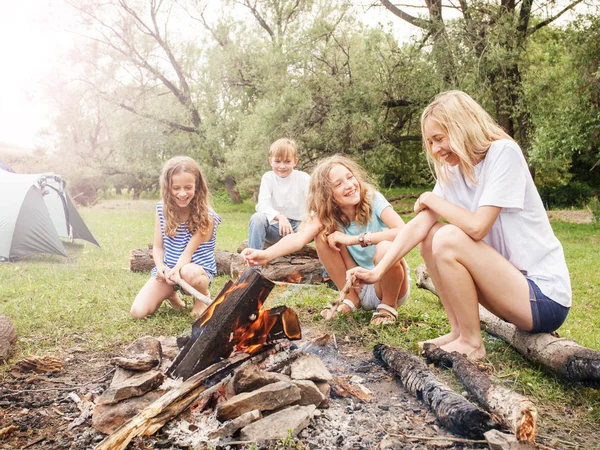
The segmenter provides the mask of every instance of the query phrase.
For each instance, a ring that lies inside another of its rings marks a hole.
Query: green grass
[[[66,244],[71,260],[50,256],[33,256],[16,263],[0,263],[0,313],[8,316],[16,327],[19,338],[18,351],[12,361],[31,354],[59,354],[74,346],[91,351],[110,351],[143,335],[176,335],[189,334],[191,320],[186,311],[175,311],[164,305],[153,317],[135,321],[129,317],[129,306],[149,275],[129,272],[129,253],[131,249],[145,247],[152,239],[155,200],[131,201],[112,200],[100,203],[93,208],[80,208],[80,212],[102,247],[98,248],[89,244]],[[416,288],[413,281],[411,299],[399,310],[399,326],[376,329],[368,326],[370,315],[362,311],[326,324],[317,314],[323,306],[336,297],[336,292],[324,287],[275,288],[269,300],[270,304],[285,303],[299,311],[302,322],[313,327],[335,333],[338,339],[346,339],[369,348],[378,342],[403,347],[416,352],[418,341],[436,336],[448,330],[446,316],[437,298],[428,292]],[[578,427],[597,427],[600,423],[600,391],[574,385],[525,360],[502,341],[491,337],[485,337],[492,376],[534,399],[540,409],[549,408],[577,416]],[[566,322],[559,330],[560,336],[572,338],[582,345],[600,351],[600,278],[597,273],[600,262],[600,229],[597,225],[553,222],[553,227],[564,247],[572,279],[574,303]],[[247,235],[247,222],[254,209],[251,201],[237,207],[215,198],[215,208],[223,220],[218,232],[218,248],[233,251]],[[413,250],[407,257],[412,268],[423,262],[417,250]],[[215,295],[226,281],[226,277],[218,277],[210,289]]]

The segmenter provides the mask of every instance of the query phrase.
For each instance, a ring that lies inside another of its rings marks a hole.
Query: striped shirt
[[[165,234],[165,219],[163,213],[163,203],[162,201],[157,204],[156,210],[159,219],[165,254],[163,263],[170,268],[174,267],[192,237],[185,223],[180,223],[174,236],[170,237]],[[213,233],[211,239],[205,242],[201,242],[199,246],[192,255],[191,262],[201,266],[205,271],[211,281],[216,274],[216,262],[215,255],[216,237],[217,229],[221,221],[220,216],[212,210],[209,210],[209,215],[213,217]],[[152,271],[152,276],[155,277],[157,271],[156,266]]]

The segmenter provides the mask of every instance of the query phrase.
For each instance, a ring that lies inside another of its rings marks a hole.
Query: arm
[[[242,251],[241,255],[243,259],[251,265],[264,265],[276,258],[292,253],[299,250],[314,239],[321,230],[321,224],[319,220],[314,217],[301,226],[297,233],[287,235],[274,245],[264,250],[259,250],[247,248]]]
[[[161,281],[165,281],[165,276],[168,269],[164,264],[164,253],[165,255],[162,233],[159,220],[158,213],[156,213],[155,222],[153,244],[153,248],[152,252],[155,265],[157,269],[157,279]]]
[[[383,241],[393,241],[398,233],[405,225],[402,219],[391,206],[388,206],[383,209],[380,216],[381,219],[388,228],[389,229],[371,233],[371,244],[375,245]],[[328,236],[328,242],[330,247],[338,251],[340,250],[340,245],[348,246],[355,245],[359,245],[359,236],[350,235],[337,231]]]
[[[207,230],[203,235],[199,229],[193,234],[181,255],[179,257],[177,263],[174,268],[170,270],[167,278],[171,278],[174,274],[178,274],[180,269],[185,265],[190,263],[193,255],[201,243],[209,240],[213,233],[214,223],[214,218],[209,215],[209,225]]]
[[[265,213],[269,221],[273,220],[273,219],[279,215],[279,212],[273,208],[272,195],[273,197],[273,187],[272,180],[269,179],[269,172],[265,173],[261,180],[261,184],[259,190],[258,202],[255,208],[256,212]]]
[[[488,234],[497,218],[502,208],[494,206],[481,206],[474,212],[465,209],[450,202],[431,192],[425,192],[420,196],[415,205],[415,213],[426,209],[430,209],[450,223],[458,227],[462,230],[474,240],[479,241]]]
[[[382,275],[399,260],[403,257],[426,237],[432,226],[437,222],[438,216],[436,213],[430,210],[423,210],[414,218],[398,231],[396,236],[390,248],[382,259],[373,270],[369,270],[359,267],[354,268],[347,271],[347,279],[354,275],[358,279],[371,284],[379,281]]]

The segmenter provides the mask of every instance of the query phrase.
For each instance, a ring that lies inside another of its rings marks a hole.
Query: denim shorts
[[[529,292],[533,326],[530,332],[535,333],[540,333],[544,332],[548,333],[554,331],[560,327],[567,317],[570,308],[563,306],[547,297],[531,279],[527,278],[529,286]]]

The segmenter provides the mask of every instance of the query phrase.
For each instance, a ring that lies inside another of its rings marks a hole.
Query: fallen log
[[[568,379],[589,387],[600,388],[600,352],[581,346],[571,339],[560,338],[548,333],[530,333],[518,329],[512,324],[504,321],[480,306],[479,311],[481,327],[487,332],[502,339],[514,348],[527,359],[544,366]],[[437,292],[426,271],[426,267],[422,265],[415,269],[417,280],[417,286],[428,290],[437,296]]]
[[[497,418],[512,432],[518,440],[534,442],[536,435],[537,410],[530,400],[519,394],[493,382],[490,378],[479,370],[477,366],[462,355],[456,352],[449,353],[431,344],[424,344],[425,356],[437,365],[452,368],[454,374],[471,394],[475,396],[476,400]]]
[[[316,250],[311,246],[306,246],[299,251],[274,260],[262,269],[262,274],[273,281],[312,284],[323,283],[323,267],[316,254]],[[216,267],[218,276],[227,276],[235,279],[247,267],[239,254],[222,250],[215,250]],[[129,264],[131,272],[150,272],[155,265],[152,256],[151,246],[146,249],[131,249]]]
[[[404,350],[377,343],[374,349],[374,356],[384,362],[400,379],[405,388],[428,406],[443,425],[453,432],[474,439],[481,439],[485,431],[496,427],[489,414],[468,401],[463,397],[435,378],[422,360]]]

